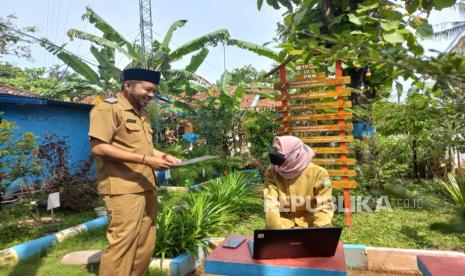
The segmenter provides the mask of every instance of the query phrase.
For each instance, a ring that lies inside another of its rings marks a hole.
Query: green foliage
[[[158,225],[156,247],[156,256],[164,258],[175,257],[181,254],[188,252],[196,255],[198,246],[206,246],[205,238],[213,235],[214,231],[218,231],[227,220],[225,213],[225,207],[221,206],[215,205],[211,198],[204,194],[193,194],[188,196],[186,200],[188,206],[181,207],[176,210],[171,209],[170,207],[164,208],[158,218]]]
[[[274,138],[276,134],[275,130],[278,124],[274,119],[275,113],[270,111],[262,111],[253,113],[248,117],[244,123],[244,128],[246,132],[246,139],[251,145],[250,149],[252,156],[263,161],[269,160],[267,154],[272,144]]]
[[[454,177],[452,174],[448,174],[448,182],[438,179],[437,178],[437,182],[443,191],[447,196],[453,202],[457,209],[456,216],[448,223],[437,223],[431,225],[431,229],[445,233],[465,233],[465,181],[463,177],[458,176]]]
[[[448,181],[447,182],[440,179],[436,179],[438,184],[446,194],[449,198],[451,200],[452,200],[455,205],[462,210],[465,211],[465,180],[460,178],[461,177],[455,177],[450,173],[446,176],[448,177]]]
[[[465,81],[465,69],[461,65],[465,61],[464,57],[451,54],[441,54],[435,57],[425,57],[423,49],[418,40],[431,34],[431,26],[428,22],[428,16],[433,9],[439,10],[452,5],[458,1],[412,1],[384,2],[368,0],[364,1],[331,1],[299,0],[294,1],[295,11],[287,11],[279,28],[279,37],[282,42],[281,46],[287,53],[291,61],[314,63],[324,69],[334,64],[335,60],[342,60],[354,82],[352,86],[360,87],[360,80],[364,81],[370,92],[376,96],[376,90],[392,87],[393,82],[401,75],[406,79],[412,78],[414,86],[421,86],[425,78],[430,78],[457,86]],[[363,77],[363,69],[367,67],[371,68],[373,75],[369,80]],[[269,5],[277,8],[281,7],[277,1],[266,1]],[[445,67],[450,68],[449,74],[444,73]],[[451,57],[457,64],[450,66]],[[291,1],[285,0],[287,4],[282,6],[287,6]],[[261,6],[262,0],[257,5]]]
[[[271,81],[271,79],[265,79],[261,76],[266,72],[260,72],[256,70],[256,68],[251,65],[248,65],[233,69],[231,72],[226,71],[222,75],[220,79],[217,83],[217,86],[222,86],[224,82],[235,85],[242,83],[249,85],[253,82],[260,82]],[[226,80],[222,80],[225,78],[226,76]]]
[[[234,92],[220,91],[218,96],[209,96],[204,102],[197,102],[197,106],[188,109],[188,116],[196,126],[196,132],[202,141],[207,146],[209,154],[221,154],[225,156],[230,156],[240,152],[242,148],[242,144],[243,140],[241,138],[244,134],[242,124],[247,115],[246,111],[240,109],[240,104],[244,91],[244,85],[240,84],[236,88]]]
[[[240,40],[236,39],[229,39],[228,41],[228,45],[232,45],[237,47],[257,54],[261,56],[267,57],[275,61],[280,61],[280,57],[279,57],[278,53],[264,46],[259,45],[245,41]]]
[[[15,24],[16,16],[12,15],[8,15],[5,19],[0,17],[0,57],[4,55],[13,55],[19,57],[31,58],[31,53],[29,45],[30,41],[26,37],[25,35],[21,35],[11,29],[17,30],[19,29]],[[31,34],[36,32],[36,27],[26,27],[21,29],[22,33]]]
[[[100,81],[99,76],[91,67],[84,62],[78,57],[72,54],[66,53],[68,52],[61,51],[61,47],[58,47],[48,41],[48,40],[44,39],[41,45],[46,48],[46,50],[53,54],[56,54],[58,58],[68,65],[76,72],[83,76],[87,80],[92,83],[99,85]]]
[[[152,53],[146,53],[148,62],[147,67],[161,71],[166,79],[161,83],[160,90],[169,94],[177,94],[182,92],[195,93],[194,85],[209,85],[208,81],[194,73],[204,61],[208,53],[207,47],[216,46],[220,43],[228,43],[276,60],[277,55],[271,50],[259,45],[239,40],[231,40],[229,32],[225,29],[217,30],[206,34],[185,43],[176,49],[170,49],[170,43],[175,31],[186,24],[187,20],[178,20],[172,23],[161,43],[155,39],[152,45]],[[137,67],[142,65],[140,45],[130,43],[107,22],[90,8],[86,6],[86,13],[82,16],[82,20],[87,20],[103,33],[99,36],[76,29],[69,29],[68,34],[71,40],[75,38],[92,42],[91,51],[98,63],[99,71],[95,72],[75,55],[63,50],[64,45],[60,47],[53,45],[46,40],[42,44],[49,52],[55,55],[79,74],[86,79],[80,82],[87,88],[94,89],[95,94],[110,93],[118,88],[120,70],[115,66],[114,53],[116,51],[129,58],[131,67]],[[185,56],[197,52],[192,58],[190,64],[184,69],[172,69],[172,64]],[[82,87],[83,86],[70,86],[67,90],[61,89],[61,93],[68,93]],[[111,55],[107,54],[111,51]]]
[[[202,36],[186,43],[180,46],[174,50],[170,53],[170,58],[174,60],[201,49],[207,46],[217,46],[218,43],[223,42],[228,40],[230,36],[228,31],[225,29],[221,29],[209,33]]]
[[[180,186],[190,186],[194,184],[198,184],[216,178],[229,172],[241,169],[244,165],[245,161],[240,157],[230,157],[228,158],[220,158],[207,161],[185,167],[176,168],[171,170],[171,178],[169,181],[169,185]],[[205,155],[204,153],[200,153],[195,153],[189,152],[188,156],[180,152],[177,156],[187,159]],[[168,152],[174,152],[169,150],[168,150]]]
[[[239,216],[243,213],[247,211],[247,206],[244,206],[248,198],[249,198],[253,195],[253,191],[251,185],[252,179],[248,178],[245,174],[241,173],[231,173],[226,176],[220,179],[218,179],[213,183],[209,185],[205,188],[212,198],[215,203],[221,206],[228,206],[228,212],[232,215]]]
[[[164,206],[158,217],[158,223],[157,238],[155,254],[160,257],[173,257],[187,252],[197,255],[197,246],[207,246],[205,238],[214,236],[232,223],[232,220],[243,212],[247,211],[247,203],[253,195],[249,187],[250,183],[245,176],[241,174],[232,173],[226,177],[217,180],[208,187],[206,192],[195,193],[191,193],[186,197],[183,205],[172,209],[171,206]]]
[[[11,205],[6,205],[0,213],[0,219],[2,222],[0,225],[0,247],[4,249],[17,244],[39,238],[46,234],[60,231],[66,228],[80,224],[95,217],[95,211],[89,212],[83,211],[76,213],[56,209],[54,215],[61,220],[57,224],[49,225],[32,225],[25,222],[30,219],[27,208],[24,204],[13,204]],[[40,215],[44,216],[51,214],[46,211],[41,211]]]
[[[206,48],[202,48],[199,52],[192,56],[191,61],[187,67],[186,68],[187,71],[192,72],[196,72],[207,56],[209,52],[210,51]]]
[[[67,96],[59,92],[64,89],[68,90],[67,87],[72,87],[79,83],[79,79],[76,74],[70,74],[65,68],[61,68],[58,66],[54,66],[50,68],[26,68],[22,69],[7,63],[0,63],[0,83],[2,83],[14,87],[37,93],[43,97],[71,101],[78,100],[88,95],[89,87],[83,87],[78,91],[81,93],[69,93]],[[96,88],[92,88],[93,91]]]
[[[31,175],[38,175],[41,169],[34,156],[37,149],[35,142],[36,138],[32,133],[26,132],[17,137],[14,131],[16,128],[15,124],[4,119],[0,120],[0,173],[1,177],[0,188],[0,201],[3,197],[3,191],[4,187],[16,179],[20,177]]]
[[[356,150],[359,155],[359,159],[357,171],[357,182],[361,188],[383,188],[385,183],[397,182],[402,178],[406,179],[412,175],[411,160],[412,157],[407,137],[399,135],[397,136],[388,136],[375,135],[375,136],[355,141]]]

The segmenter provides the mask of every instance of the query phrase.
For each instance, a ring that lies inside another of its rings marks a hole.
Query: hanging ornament
[[[370,78],[372,75],[372,73],[369,67],[366,69],[365,76],[366,78]]]

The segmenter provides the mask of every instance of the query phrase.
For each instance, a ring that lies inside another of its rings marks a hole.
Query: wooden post
[[[280,93],[281,91],[282,102],[281,100],[283,111],[284,109],[283,115],[284,119],[283,124],[283,130],[282,134],[289,135],[290,131],[289,130],[289,123],[287,119],[288,115],[289,117],[289,112],[287,111],[288,103],[287,94],[288,96],[286,85],[287,80],[286,79],[286,70],[285,65],[281,65],[280,69],[280,82],[281,86]]]
[[[351,207],[350,196],[350,191],[348,188],[344,188],[343,191],[344,199],[344,203],[345,219],[347,227],[352,227],[352,219],[350,207]],[[336,77],[339,78],[343,76],[342,65],[341,61],[336,61]],[[341,85],[336,85],[336,92],[343,92],[343,86]],[[347,153],[341,153],[341,160],[347,160]],[[338,97],[337,102],[342,105],[344,101],[343,97]],[[339,125],[345,125],[345,119],[341,119],[337,121]],[[345,130],[339,130],[339,136],[346,136]],[[347,146],[345,142],[339,142],[341,148],[346,148]],[[339,114],[344,113],[344,108],[342,107],[337,109]],[[341,170],[348,170],[348,165],[341,165]],[[349,181],[349,176],[342,176],[342,181]]]

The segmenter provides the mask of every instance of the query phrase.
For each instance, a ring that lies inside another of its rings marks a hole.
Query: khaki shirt
[[[149,156],[153,156],[154,150],[152,140],[153,133],[148,114],[145,110],[137,111],[121,93],[117,93],[116,99],[105,101],[95,106],[90,113],[90,123],[89,136],[102,141],[125,151]],[[96,165],[98,188],[100,194],[108,195],[137,193],[154,189],[156,180],[154,172],[149,166],[136,163],[113,161],[102,157],[96,156]]]
[[[317,165],[310,163],[306,169],[298,176],[290,180],[286,180],[277,173],[273,166],[269,167],[265,173],[264,178],[264,194],[266,217],[266,228],[291,228],[296,226],[303,227],[321,227],[330,226],[334,211],[333,207],[331,181],[328,172],[323,168]],[[316,204],[320,202],[319,206]]]

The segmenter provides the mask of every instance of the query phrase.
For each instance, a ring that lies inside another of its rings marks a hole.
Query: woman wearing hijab
[[[266,217],[266,228],[275,228],[312,227],[322,227],[331,226],[331,222],[333,215],[333,207],[331,182],[327,170],[311,162],[315,154],[312,149],[303,143],[299,138],[292,136],[279,136],[274,139],[272,151],[269,154],[271,165],[264,174],[264,193]]]

